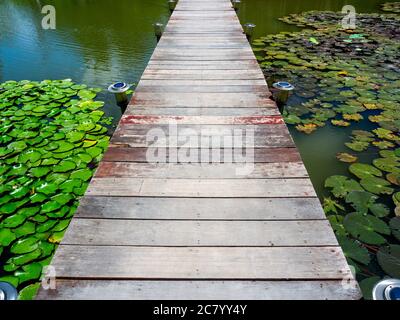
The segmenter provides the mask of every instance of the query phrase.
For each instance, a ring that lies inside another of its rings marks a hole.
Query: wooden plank
[[[131,196],[154,197],[204,197],[208,198],[216,197],[227,198],[238,197],[247,198],[260,197],[264,198],[283,197],[312,197],[316,196],[314,189],[309,179],[233,179],[229,180],[223,179],[209,179],[205,180],[191,179],[152,179],[148,178],[144,179],[136,178],[93,178],[87,192],[88,195],[101,196]]]
[[[188,119],[187,122],[192,117],[198,117],[202,116],[207,117],[224,117],[228,114],[233,117],[241,117],[245,116],[250,117],[273,116],[280,116],[279,111],[275,108],[243,108],[239,107],[233,108],[228,107],[224,108],[209,108],[177,107],[163,107],[159,108],[155,107],[146,107],[135,105],[129,106],[124,114],[126,117],[133,116],[139,117],[142,116],[150,116],[155,118],[160,117],[179,117]]]
[[[230,108],[256,108],[254,107],[271,108],[277,110],[275,103],[270,99],[268,94],[264,93],[247,92],[245,93],[229,92],[223,94],[219,93],[211,93],[191,92],[193,93],[182,92],[176,93],[172,96],[168,93],[162,93],[152,91],[154,92],[136,92],[129,104],[140,107],[147,106],[154,108],[170,107],[179,108]]]
[[[266,247],[283,246],[299,247],[303,246],[337,246],[338,244],[329,222],[325,220],[293,221],[194,221],[138,220],[82,219],[73,219],[63,240],[63,245],[136,246],[181,246],[185,247],[190,246],[194,247],[205,246],[262,246]],[[91,230],[90,234],[85,231]]]
[[[56,270],[58,278],[71,278],[126,279],[248,279],[258,280],[285,279],[320,279],[327,280],[340,279],[352,275],[340,247],[199,247],[191,247],[187,248],[177,247],[149,247],[60,245],[55,255],[52,265]]]
[[[267,125],[283,125],[284,121],[281,115],[266,115],[226,116],[215,116],[211,115],[205,116],[181,116],[173,115],[175,116],[145,115],[139,115],[136,108],[132,111],[136,113],[132,115],[123,115],[120,121],[120,127],[124,125],[124,128],[133,128],[135,126],[151,125],[165,125],[175,123],[181,127],[181,125],[188,125],[199,126],[201,130],[201,125],[236,125],[235,128],[239,127],[245,130],[251,126],[249,125],[254,125],[255,130],[258,132]],[[280,127],[274,126],[271,127],[278,129]],[[164,130],[168,128],[161,128]]]
[[[57,279],[57,288],[53,290],[41,290],[37,300],[74,300],[78,299],[91,300],[201,300],[205,299],[212,300],[347,300],[360,299],[361,297],[356,281],[350,281],[344,286],[342,281],[326,281],[322,280],[310,281],[155,281],[107,280],[63,280]]]
[[[142,178],[146,177],[153,178],[167,178],[206,179],[232,179],[243,178],[244,176],[238,174],[239,165],[235,164],[224,163],[216,164],[162,164],[115,162],[110,162],[102,161],[97,169],[96,174],[96,178],[111,177],[129,177]],[[304,178],[309,176],[304,166],[301,162],[290,162],[288,163],[274,163],[254,164],[254,169],[245,176],[247,179],[270,178]]]
[[[200,71],[188,70],[157,70],[147,69],[142,76],[142,79],[147,80],[211,80],[250,80],[255,80],[259,79],[264,80],[264,75],[260,71],[222,70],[204,70]]]
[[[258,220],[308,220],[327,219],[317,198],[274,198],[270,199],[262,198],[231,198],[227,199],[219,198],[158,198],[85,196],[81,201],[75,217],[80,218],[128,219],[169,220]]]
[[[218,85],[220,86],[208,85],[197,86],[189,85],[170,85],[166,84],[164,85],[141,85],[137,87],[136,92],[147,92],[154,93],[152,92],[167,93],[171,94],[174,93],[208,93],[206,94],[215,93],[255,93],[253,92],[264,93],[265,91],[265,85]]]
[[[152,154],[157,151],[150,148],[133,148],[126,145],[119,145],[111,144],[103,157],[104,161],[134,162],[147,162],[147,153],[149,152]],[[296,148],[254,148],[254,163],[286,162],[294,162],[301,161],[301,158]],[[233,150],[231,154],[232,154],[233,163],[244,163],[242,150],[239,151]],[[166,155],[166,160],[175,164],[176,160],[170,158],[170,150],[161,148],[157,148],[158,151]],[[219,153],[221,157],[221,162],[224,162],[224,155],[226,154],[226,150],[220,148]],[[198,162],[202,162],[201,157],[201,152],[199,152]],[[217,149],[213,151],[217,154]]]
[[[121,144],[135,148],[149,147],[156,148],[178,148],[181,155],[185,152],[190,152],[191,157],[196,156],[198,152],[194,149],[203,148],[202,152],[206,152],[206,149],[212,148],[216,150],[216,154],[219,154],[218,150],[221,148],[239,149],[239,151],[246,149],[273,147],[295,147],[292,138],[285,132],[274,134],[269,136],[265,136],[261,134],[256,134],[253,139],[251,135],[245,131],[239,131],[235,137],[233,132],[228,131],[224,132],[200,131],[187,131],[189,132],[180,131],[180,135],[169,135],[168,132],[161,129],[152,132],[148,131],[148,136],[143,134],[137,135],[129,130],[120,129],[112,136],[111,143],[116,144]]]

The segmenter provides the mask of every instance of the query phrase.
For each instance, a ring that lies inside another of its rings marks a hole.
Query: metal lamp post
[[[241,3],[241,0],[232,0],[231,3],[232,1],[232,5],[235,11],[238,11],[240,7]]]
[[[114,94],[118,105],[122,108],[126,108],[129,102],[128,100],[127,91],[132,87],[128,84],[123,82],[118,82],[109,86],[108,89],[109,92]]]
[[[154,30],[155,35],[157,39],[157,43],[159,41],[163,33],[164,28],[164,24],[163,24],[159,22],[153,24]]]
[[[400,300],[400,280],[396,279],[386,279],[377,283],[373,289],[373,299],[376,300]]]
[[[0,282],[0,301],[3,300],[17,300],[18,294],[16,288],[7,282]]]
[[[171,13],[175,10],[178,0],[169,0],[168,2],[169,8],[171,12]]]
[[[277,82],[273,84],[273,89],[274,87],[273,94],[273,98],[277,104],[281,113],[283,110],[283,108],[286,103],[287,102],[291,92],[292,91],[294,90],[294,86],[292,85],[288,82],[284,82],[280,81],[282,82]]]
[[[245,23],[243,27],[244,29],[244,33],[245,33],[248,40],[250,41],[251,38],[254,32],[254,30],[256,26],[255,24],[251,23],[246,23],[246,25]]]

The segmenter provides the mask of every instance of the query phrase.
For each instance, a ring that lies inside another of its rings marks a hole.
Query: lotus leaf
[[[15,243],[13,245],[10,250],[12,253],[17,254],[23,254],[31,252],[38,248],[38,244],[39,242],[37,238],[33,237],[29,237],[22,240],[19,240]]]
[[[76,164],[74,162],[66,160],[62,160],[61,162],[53,167],[53,171],[56,172],[61,173],[70,171],[75,169],[76,168]]]
[[[71,174],[70,179],[75,180],[73,179],[78,179],[84,181],[86,181],[90,179],[92,175],[92,172],[88,169],[81,169],[76,171],[75,171]]]
[[[14,272],[14,276],[15,276],[19,278],[19,283],[23,283],[28,281],[30,280],[39,279],[41,275],[42,271],[42,266],[38,263],[31,263]]]
[[[323,207],[325,213],[327,214],[332,213],[332,212],[337,214],[338,213],[337,209],[344,211],[345,209],[344,207],[340,205],[337,201],[333,200],[330,198],[324,198]]]
[[[395,190],[389,186],[391,185],[388,181],[381,178],[373,177],[368,177],[370,178],[365,178],[360,181],[361,186],[366,190],[375,194],[392,194]]]
[[[357,181],[350,179],[345,176],[336,175],[330,177],[326,179],[325,183],[325,187],[332,188],[332,192],[335,197],[340,198],[344,198],[349,192],[354,191],[363,191],[363,189]]]
[[[349,148],[354,151],[360,152],[366,150],[368,148],[369,144],[370,143],[362,141],[354,140],[353,141],[349,143],[345,143],[345,145]]]
[[[357,156],[347,153],[338,153],[337,156],[336,156],[339,161],[347,163],[352,163],[357,161],[358,160]]]
[[[374,160],[373,161],[373,165],[379,169],[386,172],[395,173],[400,172],[400,162],[397,161],[397,159],[391,158],[379,158]]]
[[[380,249],[377,254],[378,263],[385,272],[392,277],[396,278],[400,278],[400,245],[396,245],[392,244],[391,245],[384,247],[380,248]]]
[[[41,253],[41,250],[39,249],[35,249],[35,250],[29,253],[12,257],[13,258],[8,259],[6,263],[9,265],[11,265],[14,270],[11,271],[15,271],[14,266],[21,266],[33,261],[40,257]]]
[[[344,219],[343,223],[346,230],[354,237],[366,243],[371,244],[377,244],[377,245],[386,243],[386,239],[380,234],[386,235],[390,235],[390,230],[386,223],[378,218],[371,215],[364,215],[360,213],[349,213]]]
[[[16,214],[15,214],[8,217],[4,220],[1,222],[0,226],[2,227],[11,228],[15,228],[23,224],[26,219],[26,217],[22,215]]]
[[[397,217],[391,219],[389,225],[392,231],[393,236],[400,240],[400,217],[397,216]]]
[[[349,258],[365,265],[368,265],[371,259],[367,249],[365,247],[361,246],[359,242],[357,241],[352,240],[347,237],[338,237],[338,241],[341,247],[346,258]]]
[[[54,194],[57,189],[58,189],[57,185],[53,183],[43,182],[43,183],[39,185],[36,189],[36,191],[42,193],[46,195]]]
[[[14,232],[9,229],[5,228],[0,228],[0,246],[6,247],[10,245],[15,239],[16,241],[16,236]]]
[[[380,177],[383,175],[381,171],[372,165],[360,163],[356,163],[351,165],[350,164],[349,171],[356,176],[361,179],[372,177]]]
[[[373,299],[372,294],[374,286],[381,280],[380,277],[376,276],[372,276],[374,277],[367,278],[363,280],[359,283],[360,288],[362,292],[364,299],[368,300],[372,300]]]

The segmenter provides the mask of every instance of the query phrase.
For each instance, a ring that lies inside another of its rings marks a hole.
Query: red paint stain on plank
[[[141,115],[128,115],[122,117],[120,123],[123,124],[152,124],[157,123],[161,120],[169,120],[178,121],[183,119],[183,117],[179,116],[161,116]]]
[[[284,124],[284,122],[283,118],[279,115],[277,116],[259,116],[239,117],[235,117],[234,120],[234,124],[251,124],[255,125],[260,124],[260,125],[265,124]]]

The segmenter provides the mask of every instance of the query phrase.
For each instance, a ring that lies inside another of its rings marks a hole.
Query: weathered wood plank
[[[115,145],[111,144],[103,157],[104,161],[136,162],[147,162],[147,154],[148,152],[152,154],[157,151],[166,155],[166,160],[169,162],[175,163],[176,161],[170,157],[170,151],[167,147],[164,151],[163,148],[157,148],[157,150],[152,150],[152,148],[133,148],[126,145]],[[293,148],[254,148],[254,163],[286,162],[295,162],[302,161],[297,149]],[[242,150],[231,150],[232,159],[233,163],[243,163],[247,159],[243,159]],[[220,154],[221,164],[224,160],[224,156],[227,151],[221,148],[218,153],[217,149],[212,152]],[[199,155],[198,162],[203,162],[201,158],[201,153],[199,150]]]
[[[196,179],[152,179],[148,178],[144,179],[136,178],[93,178],[87,192],[88,195],[101,196],[131,196],[164,197],[204,197],[208,198],[216,197],[227,198],[238,197],[247,198],[260,197],[264,198],[283,197],[312,197],[316,196],[315,192],[310,180],[301,178],[295,179],[215,179],[200,180]]]
[[[172,116],[142,115],[138,114],[136,107],[133,111],[137,111],[132,115],[123,115],[120,121],[120,127],[123,126],[126,128],[133,128],[133,125],[137,126],[150,125],[165,125],[175,123],[180,126],[183,125],[191,125],[199,127],[195,130],[201,129],[201,125],[235,125],[241,129],[245,129],[250,127],[250,125],[258,125],[258,127],[253,126],[257,132],[266,125],[273,125],[284,124],[284,121],[281,115],[270,115],[268,116],[264,115],[228,116],[214,116],[210,115],[206,116],[178,116],[176,115]],[[279,127],[273,126],[273,128],[279,129]],[[163,130],[168,129],[164,127]]]
[[[157,70],[147,69],[142,76],[142,79],[147,80],[213,80],[258,80],[264,80],[264,76],[261,71],[223,70],[203,70],[199,71],[191,70]]]
[[[130,279],[248,279],[258,280],[285,279],[320,279],[327,280],[340,279],[352,275],[340,247],[216,247],[191,247],[187,248],[175,247],[149,247],[60,245],[55,255],[52,265],[55,269],[59,278],[71,278]]]
[[[161,281],[103,280],[63,280],[57,279],[57,286],[56,290],[41,291],[37,299],[74,300],[78,299],[93,300],[201,300],[205,299],[212,300],[347,300],[360,299],[361,297],[356,281],[348,281],[344,287],[342,281],[333,280],[329,281],[320,280],[312,281],[171,281]]]
[[[325,220],[293,221],[195,221],[139,220],[81,219],[73,219],[63,240],[64,245],[138,246],[190,246],[194,247],[201,246],[236,246],[240,247],[251,246],[263,246],[267,247],[282,246],[298,247],[303,246],[337,246],[338,244],[329,222]],[[91,230],[90,235],[86,230]]]
[[[275,108],[243,108],[239,107],[233,108],[228,107],[224,108],[205,108],[197,107],[199,108],[187,107],[163,107],[159,108],[155,107],[144,107],[136,105],[132,106],[129,106],[124,114],[126,117],[133,116],[139,117],[144,116],[150,116],[155,118],[159,117],[163,118],[168,117],[178,117],[182,118],[182,121],[190,121],[191,117],[224,117],[228,114],[233,117],[251,117],[274,116],[280,116],[279,111]]]
[[[304,178],[309,176],[304,166],[301,162],[277,163],[254,164],[254,169],[245,175],[240,175],[238,168],[241,168],[236,164],[223,163],[217,164],[162,164],[115,162],[110,162],[102,161],[97,169],[96,174],[96,178],[111,177],[129,177],[142,178],[146,177],[153,178],[176,178],[199,179],[235,179],[245,177],[249,179],[270,178]]]
[[[262,198],[231,198],[227,199],[219,198],[158,198],[85,196],[81,201],[75,217],[77,218],[132,219],[165,220],[284,220],[310,220],[327,219],[317,198],[274,198],[270,199]]]
[[[174,93],[173,97],[170,93],[150,92],[136,92],[131,100],[130,105],[141,107],[147,106],[154,108],[170,107],[179,108],[179,107],[186,108],[235,108],[239,107],[244,108],[253,108],[257,107],[262,108],[270,108],[277,110],[276,105],[270,98],[270,96],[265,92],[260,93],[250,92],[236,93],[238,92],[228,92],[223,94],[219,93],[209,93],[193,92],[189,93],[185,92]],[[226,115],[229,115],[228,110]]]

